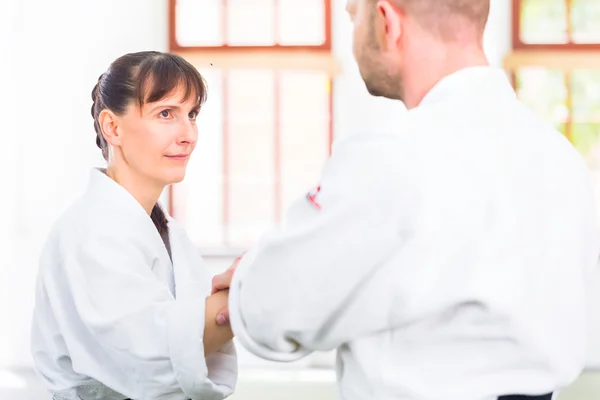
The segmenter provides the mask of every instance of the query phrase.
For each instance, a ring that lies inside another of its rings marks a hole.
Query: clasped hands
[[[214,276],[212,280],[212,288],[211,295],[224,290],[229,290],[229,289],[233,275],[243,255],[243,254],[236,258],[232,264],[227,270],[220,274]],[[224,325],[229,323],[229,310],[228,306],[226,306],[217,312],[216,322],[219,325]]]

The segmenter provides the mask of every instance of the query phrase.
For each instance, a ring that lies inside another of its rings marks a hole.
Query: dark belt
[[[498,400],[552,400],[552,393],[549,393],[549,394],[537,396],[517,395],[509,395],[498,397]],[[125,399],[128,400],[132,400],[130,399]]]
[[[502,396],[498,397],[498,400],[551,400],[552,398],[552,393],[547,394],[538,396],[516,395],[510,395]]]
[[[515,395],[509,395],[498,397],[498,400],[552,400],[552,393],[544,395],[538,396]],[[131,399],[127,399],[125,400],[129,400]]]
[[[544,395],[538,396],[512,395],[502,396],[497,399],[500,400],[552,400],[552,393]],[[125,400],[129,400],[131,399],[127,399]]]

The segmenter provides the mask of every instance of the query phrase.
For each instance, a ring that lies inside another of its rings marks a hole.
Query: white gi
[[[232,341],[219,352],[205,357],[203,345],[205,303],[211,289],[211,276],[201,257],[184,232],[173,220],[169,219],[169,236],[173,263],[155,226],[140,204],[123,188],[99,170],[93,170],[87,192],[57,222],[43,251],[38,279],[32,335],[32,352],[37,370],[56,399],[89,399],[118,400],[127,398],[138,399],[192,399],[213,400],[222,399],[232,393],[237,379],[237,361]]]
[[[585,279],[598,260],[599,243],[591,181],[581,157],[565,138],[520,103],[503,71],[487,66],[463,69],[443,79],[426,96],[419,107],[409,111],[397,135],[370,134],[350,137],[337,145],[324,170],[319,190],[292,205],[285,227],[264,237],[257,247],[243,257],[234,276],[230,292],[230,310],[233,329],[241,344],[260,357],[283,361],[294,360],[313,351],[337,349],[337,374],[341,399],[487,400],[508,394],[543,395],[572,382],[582,370],[586,354]]]

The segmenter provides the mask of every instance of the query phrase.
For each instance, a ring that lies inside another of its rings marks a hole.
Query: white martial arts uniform
[[[32,335],[32,352],[37,370],[56,399],[89,399],[118,400],[126,398],[139,399],[222,399],[232,393],[237,379],[237,361],[232,341],[217,353],[205,357],[203,345],[205,303],[211,289],[211,276],[201,257],[184,232],[173,220],[169,219],[169,235],[172,263],[166,247],[151,219],[138,202],[123,188],[99,170],[93,170],[87,192],[57,222],[43,251],[38,279]]]
[[[274,360],[291,361],[312,351],[337,349],[337,373],[341,399],[482,400],[508,394],[542,395],[572,382],[582,370],[585,358],[586,326],[584,292],[585,277],[597,263],[599,244],[591,182],[581,157],[562,135],[536,117],[519,102],[504,72],[486,66],[464,69],[443,79],[428,93],[419,107],[408,112],[398,135],[369,134],[350,137],[337,145],[325,168],[319,189],[291,206],[285,227],[268,235],[240,261],[230,289],[231,324],[240,343],[259,356]]]

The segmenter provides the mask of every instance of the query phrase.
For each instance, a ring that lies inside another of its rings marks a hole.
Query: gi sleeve
[[[237,371],[234,346],[228,345],[218,353],[205,357],[203,346],[206,297],[201,290],[197,296],[188,296],[183,299],[174,299],[167,286],[157,279],[151,269],[153,261],[144,248],[139,232],[125,226],[110,226],[66,246],[62,249],[63,267],[72,300],[71,308],[57,318],[77,372],[91,376],[130,398],[159,399],[222,399],[231,394],[236,381]],[[49,293],[51,298],[61,298],[61,293]]]
[[[230,291],[230,318],[235,335],[242,345],[258,356],[275,361],[290,361],[298,359],[316,350],[330,350],[351,339],[384,329],[388,324],[385,303],[375,307],[373,301],[364,301],[364,290],[374,274],[402,244],[403,236],[399,234],[399,212],[405,205],[401,155],[390,152],[391,137],[383,136],[360,140],[351,140],[338,147],[326,164],[319,188],[298,201],[291,207],[284,227],[265,236],[259,244],[242,258],[234,275]]]

